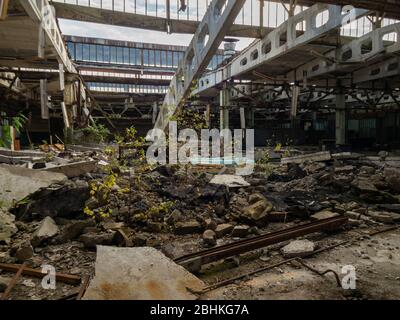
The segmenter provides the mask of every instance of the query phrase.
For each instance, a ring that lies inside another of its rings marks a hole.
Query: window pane
[[[153,61],[155,61],[154,50],[149,50],[149,65],[154,66],[155,62]]]
[[[83,60],[89,61],[90,59],[90,54],[89,45],[85,44],[83,46]]]
[[[97,56],[96,55],[96,45],[90,45],[90,61],[96,61]]]
[[[68,42],[67,44],[68,50],[73,60],[74,58],[75,60],[75,44],[71,42]]]
[[[79,44],[76,44],[76,60],[83,60],[83,51],[82,53],[83,45],[81,43],[77,43]]]
[[[146,50],[143,50],[143,64],[146,66],[148,66],[149,62],[148,55],[148,50],[144,49]]]
[[[102,45],[98,45],[97,48],[97,61],[99,62],[103,62],[104,60],[104,54],[103,47]]]
[[[123,48],[121,47],[117,47],[117,62],[118,64],[122,64],[123,62]]]
[[[110,61],[110,47],[108,46],[104,46],[104,62],[109,63]]]
[[[117,63],[117,49],[116,47],[112,47],[110,48],[111,52],[111,63]]]
[[[124,60],[124,64],[128,64],[130,63],[129,58],[130,58],[129,55],[129,48],[123,48],[123,52],[124,58],[123,56]]]

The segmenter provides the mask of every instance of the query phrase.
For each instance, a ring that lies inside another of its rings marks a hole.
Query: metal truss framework
[[[323,36],[333,30],[340,28],[348,18],[348,13],[343,13],[340,6],[321,4],[316,4],[308,9],[290,18],[272,32],[262,39],[255,42],[223,68],[207,74],[200,78],[197,89],[194,93],[200,93],[234,77],[247,73],[267,63],[269,63]],[[329,16],[327,22],[321,26],[317,26],[316,21],[318,15],[327,11]],[[355,19],[366,15],[369,11],[361,9],[354,9],[351,16]],[[305,23],[306,27],[304,32],[300,36],[296,31],[296,26],[300,23]],[[286,41],[282,43],[281,38],[282,35],[286,35]]]
[[[243,5],[246,0],[213,0],[210,4],[207,11],[194,36],[176,73],[171,82],[158,116],[155,126],[155,128],[164,130],[166,127],[170,118],[176,110],[189,95],[195,80],[199,78],[202,73],[206,68],[222,41],[227,31],[232,24]]]

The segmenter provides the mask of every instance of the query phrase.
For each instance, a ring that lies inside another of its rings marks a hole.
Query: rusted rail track
[[[244,253],[298,237],[312,233],[322,231],[329,231],[334,230],[346,223],[348,219],[345,217],[334,217],[327,219],[321,220],[298,226],[266,234],[249,239],[247,239],[191,254],[180,257],[174,260],[177,263],[183,266],[193,272],[199,271],[202,265]]]

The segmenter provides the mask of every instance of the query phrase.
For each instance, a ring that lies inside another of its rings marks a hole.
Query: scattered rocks
[[[82,242],[85,248],[92,249],[96,247],[98,245],[111,245],[113,241],[115,234],[115,232],[105,232],[101,233],[89,233],[83,234],[79,237],[79,241]]]
[[[39,227],[34,233],[32,236],[31,243],[34,247],[38,247],[46,241],[55,236],[59,233],[59,229],[54,220],[50,217],[46,217],[46,218],[42,220]]]
[[[216,237],[217,239],[216,233],[212,230],[206,230],[203,234],[202,238],[205,245],[210,246],[215,246],[216,244]]]
[[[3,243],[9,244],[11,238],[18,230],[15,224],[14,225],[15,219],[14,215],[11,214],[0,209],[0,243],[5,242]]]
[[[240,226],[235,226],[232,231],[232,236],[235,237],[243,238],[249,235],[249,233],[250,227],[246,225],[238,225]]]
[[[386,181],[389,185],[392,190],[398,193],[400,193],[400,169],[392,168],[385,168],[384,172],[384,176]]]
[[[7,288],[10,281],[11,280],[3,277],[0,277],[0,293],[3,293]]]
[[[280,249],[284,257],[288,258],[295,257],[302,257],[313,252],[315,248],[315,246],[313,242],[308,240],[296,240],[291,242],[287,245]]]
[[[25,242],[18,248],[15,254],[15,256],[18,262],[22,262],[21,263],[33,257],[34,253],[33,247],[32,246],[29,242]]]
[[[77,238],[83,233],[86,228],[93,227],[95,226],[95,222],[92,220],[86,220],[84,221],[80,221],[74,222],[65,227],[62,231],[60,235],[56,237],[55,242],[58,243],[65,243],[65,242],[73,240]]]
[[[323,210],[325,211],[321,211],[315,214],[310,217],[313,220],[322,220],[331,218],[339,216],[339,214],[328,210]]]
[[[167,219],[166,222],[171,225],[175,224],[175,223],[180,221],[182,218],[182,212],[180,210],[174,209]]]
[[[179,235],[191,234],[195,233],[199,233],[202,231],[202,227],[200,223],[199,222],[195,220],[190,220],[192,221],[180,222],[176,223],[175,226],[175,233]]]
[[[204,221],[205,227],[205,229],[207,229],[215,231],[216,227],[217,229],[217,224],[214,220],[210,219],[205,219]]]
[[[265,198],[264,198],[254,202],[250,206],[243,208],[241,218],[246,221],[257,224],[265,224],[268,220],[268,213],[272,211],[273,207],[272,203],[270,202]]]
[[[353,172],[355,168],[351,165],[346,165],[348,166],[336,167],[334,168],[334,172],[337,174],[349,173]]]
[[[220,238],[232,232],[234,226],[230,224],[221,224],[216,227],[215,232],[217,237]]]

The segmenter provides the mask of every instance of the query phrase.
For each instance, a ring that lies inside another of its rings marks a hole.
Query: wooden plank
[[[76,275],[72,275],[61,273],[56,273],[56,280],[65,283],[75,285],[80,283],[81,281],[81,277]],[[44,273],[40,270],[27,267],[26,266],[23,270],[23,274],[38,278],[42,278],[48,274]],[[16,272],[20,269],[21,265],[15,264],[10,264],[0,263],[0,269],[11,272]]]

